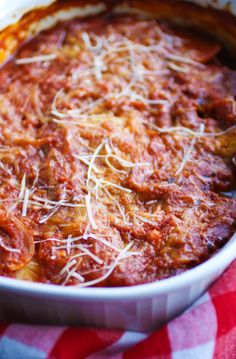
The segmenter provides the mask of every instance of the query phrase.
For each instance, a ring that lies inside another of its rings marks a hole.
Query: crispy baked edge
[[[41,31],[50,28],[58,22],[76,17],[82,17],[90,15],[94,15],[108,11],[113,11],[117,13],[140,13],[144,16],[159,19],[165,19],[181,26],[191,26],[201,30],[211,35],[216,38],[226,46],[232,55],[236,58],[236,17],[227,11],[203,7],[189,2],[176,0],[151,0],[144,2],[141,0],[130,0],[126,1],[114,0],[78,0],[57,0],[56,2],[48,6],[33,10],[24,15],[18,22],[7,27],[0,32],[0,64],[4,64],[16,51],[21,44]]]

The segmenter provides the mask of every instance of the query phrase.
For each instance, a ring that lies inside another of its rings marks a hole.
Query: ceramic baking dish
[[[236,257],[236,235],[234,235],[228,243],[217,253],[213,257],[202,264],[180,275],[158,282],[130,287],[108,288],[86,288],[64,287],[23,281],[0,277],[0,321],[20,321],[43,324],[82,325],[107,327],[112,328],[121,328],[142,331],[149,331],[159,326],[166,321],[176,316],[193,303],[222,273]],[[89,5],[84,6],[85,1],[78,1],[75,8],[55,14],[48,15],[44,10],[44,18],[39,21],[32,27],[31,32],[35,33],[54,24],[59,19],[68,19],[74,16],[83,16],[103,11],[106,5],[105,3],[92,1]],[[2,29],[11,24],[15,23],[28,11],[48,5],[53,2],[49,0],[39,1],[35,0],[11,2],[0,1],[0,28]],[[210,5],[214,7],[223,8],[226,1],[202,1],[194,1],[202,6]],[[234,14],[236,2],[232,1],[232,7],[226,7]],[[120,1],[116,11],[126,11]],[[233,33],[224,34],[230,42],[233,37]],[[131,11],[136,11],[133,7]],[[83,7],[78,6],[82,3]]]

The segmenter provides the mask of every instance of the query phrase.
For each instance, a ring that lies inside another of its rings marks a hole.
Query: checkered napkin
[[[112,358],[143,359],[147,358],[168,359],[236,359],[236,260],[219,280],[190,308],[181,315],[150,335],[150,334],[116,330],[101,329],[36,326],[14,324],[8,325],[0,325],[0,359],[36,359],[40,358],[55,359],[70,359],[89,358],[93,359]]]

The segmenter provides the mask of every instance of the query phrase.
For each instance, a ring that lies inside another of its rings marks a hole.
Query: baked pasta
[[[236,201],[227,194],[235,189],[236,149],[236,72],[222,61],[222,45],[217,41],[192,29],[177,28],[170,21],[150,19],[141,15],[105,14],[63,21],[37,35],[19,48],[15,54],[0,68],[0,275],[33,281],[63,285],[90,286],[128,286],[151,282],[179,274],[206,260],[228,241],[235,231]]]

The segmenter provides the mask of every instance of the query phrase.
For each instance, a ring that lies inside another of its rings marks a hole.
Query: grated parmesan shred
[[[86,282],[77,284],[77,286],[82,287],[84,287],[93,286],[101,282],[109,277],[117,266],[124,260],[128,258],[126,255],[131,247],[133,246],[133,242],[129,242],[124,248],[117,256],[114,261],[111,265],[106,267],[107,268],[109,268],[107,272],[102,276],[96,279]]]
[[[28,216],[27,215],[28,202],[29,198],[30,190],[26,187],[24,193],[24,197],[22,209],[22,216],[24,217]]]
[[[189,161],[191,153],[194,147],[197,140],[197,138],[196,136],[192,138],[190,145],[183,159],[179,168],[176,172],[176,176],[178,176],[183,170],[187,162]],[[204,124],[201,124],[199,129],[199,133],[202,134],[204,131]]]
[[[85,201],[86,205],[87,213],[89,221],[92,227],[92,228],[96,229],[98,228],[97,224],[96,224],[94,219],[92,210],[91,205],[91,193],[89,192],[85,197]]]
[[[0,236],[0,247],[1,247],[8,252],[15,253],[20,253],[21,251],[21,250],[17,248],[13,248],[8,246],[5,244],[4,243],[2,238]]]
[[[52,61],[56,59],[57,58],[57,54],[48,54],[46,55],[40,55],[32,57],[22,58],[16,59],[15,63],[18,65],[22,65],[34,63],[44,62],[48,61]]]
[[[26,185],[25,187],[26,181],[26,174],[24,173],[23,177],[22,177],[20,190],[18,198],[21,199],[25,198],[24,197],[25,189]]]

